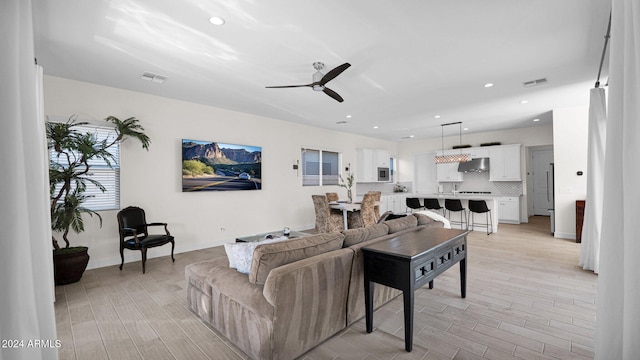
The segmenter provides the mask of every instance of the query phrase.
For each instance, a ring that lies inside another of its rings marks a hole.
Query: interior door
[[[532,150],[533,168],[533,215],[550,215],[548,210],[554,208],[554,202],[553,185],[554,181],[553,166],[553,150],[547,149],[541,150]]]

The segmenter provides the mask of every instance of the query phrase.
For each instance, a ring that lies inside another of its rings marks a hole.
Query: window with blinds
[[[94,211],[119,209],[119,188],[119,177],[120,173],[119,156],[119,142],[107,149],[113,155],[113,159],[110,159],[111,167],[102,159],[93,159],[89,161],[90,171],[85,176],[99,182],[106,190],[103,192],[91,182],[86,182],[87,186],[85,194],[89,196],[84,203],[83,206]],[[87,125],[74,127],[79,133],[90,133],[94,135],[99,142],[106,139],[109,143],[113,141],[117,135],[113,128]],[[57,159],[55,151],[50,151],[50,161],[63,163],[63,159]]]
[[[334,185],[338,185],[339,181],[339,162],[340,154],[336,152],[322,150],[308,149],[302,148],[302,159],[303,186],[313,186]]]

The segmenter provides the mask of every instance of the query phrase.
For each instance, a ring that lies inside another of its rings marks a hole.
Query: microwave
[[[378,177],[377,175],[377,181],[382,182],[386,182],[390,181],[390,169],[387,167],[378,167],[377,170]]]

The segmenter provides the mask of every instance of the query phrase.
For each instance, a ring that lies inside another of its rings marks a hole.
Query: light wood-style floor
[[[411,354],[404,351],[403,313],[401,296],[377,310],[374,315],[374,333],[366,334],[363,319],[302,356],[304,360],[333,359],[593,359],[597,275],[577,268],[579,245],[570,240],[556,239],[549,235],[549,217],[531,217],[529,224],[513,225],[500,224],[500,232],[489,236],[482,232],[473,232],[468,239],[468,284],[466,300],[459,297],[459,267],[455,266],[436,279],[434,289],[423,288],[416,292],[415,310],[414,345]],[[217,248],[177,254],[175,264],[167,256],[148,260],[146,275],[141,274],[140,262],[126,264],[122,272],[115,266],[86,271],[80,282],[56,288],[56,314],[58,337],[62,342],[59,359],[246,359],[245,355],[201,321],[186,308],[184,267],[188,264],[206,259],[225,250]],[[162,247],[150,251],[161,251]]]

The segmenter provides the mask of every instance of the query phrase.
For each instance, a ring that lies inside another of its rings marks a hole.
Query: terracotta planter
[[[75,247],[73,248],[57,250],[53,250],[54,270],[54,278],[56,286],[74,283],[80,280],[87,266],[90,257],[88,254],[88,247]]]

